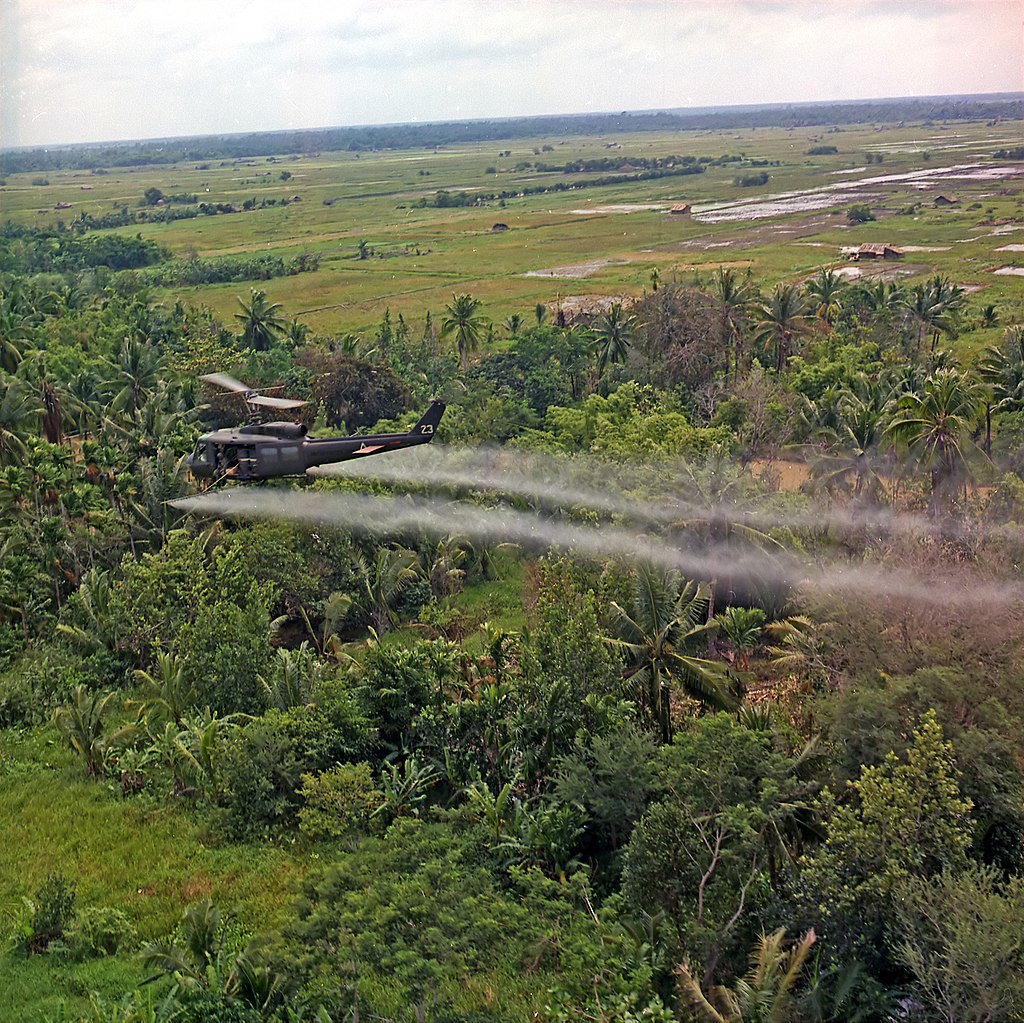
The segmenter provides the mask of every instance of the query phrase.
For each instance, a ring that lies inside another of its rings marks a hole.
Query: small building
[[[692,204],[681,204],[671,207],[669,211],[670,215],[682,215],[689,216],[692,212]]]
[[[855,261],[866,259],[878,259],[891,260],[902,259],[904,255],[903,250],[889,244],[881,243],[865,243],[849,251],[850,258]]]
[[[934,205],[937,207],[945,207],[959,204],[959,199],[943,194],[939,194],[934,200]]]

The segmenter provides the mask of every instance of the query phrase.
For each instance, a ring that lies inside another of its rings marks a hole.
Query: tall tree
[[[935,517],[947,509],[950,503],[964,488],[970,477],[967,457],[969,449],[974,446],[971,436],[984,400],[983,390],[975,380],[954,369],[942,369],[929,376],[919,394],[908,394],[901,399],[894,418],[887,429],[887,434],[896,444],[905,446],[918,463],[931,473],[930,513]]]
[[[775,371],[780,373],[793,353],[793,338],[807,332],[810,328],[807,304],[795,285],[778,284],[760,308],[757,337],[774,356]]]
[[[242,299],[238,300],[241,311],[234,316],[235,320],[242,326],[242,341],[255,351],[267,351],[287,326],[280,314],[282,307],[280,303],[268,303],[265,291],[258,289],[251,289],[248,305]]]
[[[638,704],[657,725],[665,742],[671,741],[673,727],[671,702],[675,683],[680,683],[686,695],[714,708],[731,708],[738,702],[728,690],[728,679],[721,664],[695,655],[694,650],[717,625],[707,621],[708,591],[706,585],[684,580],[677,572],[662,572],[641,561],[635,571],[629,609],[613,601],[611,605],[616,633],[608,641],[623,651],[626,661],[625,675]]]
[[[814,307],[814,313],[830,330],[836,317],[842,309],[841,296],[847,286],[842,277],[830,268],[823,268],[805,285],[805,290]]]
[[[744,358],[744,334],[748,326],[750,314],[757,297],[757,290],[749,276],[739,277],[733,269],[721,267],[712,278],[710,289],[719,309],[719,341],[726,354],[726,368],[728,372],[731,350],[734,381],[738,377]]]
[[[602,317],[595,329],[594,348],[598,358],[598,374],[602,378],[609,363],[613,364],[626,362],[632,342],[633,331],[636,323],[635,317],[625,313],[621,303],[614,303]]]
[[[453,295],[453,300],[445,308],[446,313],[441,326],[441,337],[447,337],[454,334],[463,371],[468,368],[468,355],[475,351],[486,331],[487,319],[479,313],[483,303],[467,294]]]

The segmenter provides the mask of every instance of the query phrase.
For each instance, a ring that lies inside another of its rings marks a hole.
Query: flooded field
[[[957,180],[970,181],[991,181],[1009,179],[1024,175],[1024,164],[996,165],[958,164],[942,167],[926,168],[908,172],[870,176],[857,180],[840,182],[802,190],[779,193],[770,197],[694,207],[693,218],[701,222],[712,223],[740,220],[758,219],[823,209],[833,206],[879,198],[882,193],[869,190],[881,185],[912,183],[927,189],[932,182]]]

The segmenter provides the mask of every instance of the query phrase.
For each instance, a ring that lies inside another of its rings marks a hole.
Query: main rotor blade
[[[258,405],[278,409],[289,409],[298,408],[310,404],[306,401],[265,396],[257,394],[247,398],[248,404]]]
[[[201,381],[212,384],[233,392],[242,393],[250,392],[253,389],[227,374],[215,372],[198,377]]]

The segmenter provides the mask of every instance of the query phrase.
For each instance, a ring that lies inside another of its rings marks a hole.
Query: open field
[[[0,191],[3,218],[38,226],[138,205],[147,187],[169,194],[195,193],[201,201],[229,203],[300,197],[286,206],[117,229],[151,238],[181,257],[266,252],[288,256],[311,250],[321,255],[320,271],[260,283],[270,298],[319,334],[367,329],[388,309],[411,320],[431,309],[436,315],[455,292],[471,292],[495,320],[570,296],[640,295],[657,269],[664,280],[727,265],[750,268],[760,285],[803,278],[824,266],[845,266],[840,248],[872,240],[908,248],[906,264],[860,265],[850,277],[886,272],[912,277],[939,272],[975,292],[975,301],[1005,306],[1006,318],[1021,316],[1021,292],[1013,270],[1024,262],[1017,248],[1024,242],[1024,164],[991,161],[993,151],[1020,141],[1024,128],[1019,122],[959,122],[954,125],[852,126],[834,129],[712,131],[516,141],[510,150],[492,142],[433,150],[339,153],[85,172],[49,173],[43,186],[35,174],[10,175]],[[585,181],[608,174],[538,171],[533,164],[612,158],[623,162],[674,154],[701,157],[743,156],[743,160],[707,166],[705,173],[588,187]],[[442,188],[452,193],[512,191],[565,182],[584,182],[584,187],[462,207],[418,207]],[[248,283],[168,290],[163,297],[208,305],[219,317],[229,320]],[[878,221],[850,227],[844,212],[853,202],[870,204]],[[734,183],[753,167],[769,173],[766,185],[746,188]],[[810,147],[835,144],[836,155],[807,155]],[[692,203],[692,216],[672,215],[672,205]],[[959,200],[948,208],[932,205],[940,193]],[[358,259],[359,240],[369,243],[370,258]]]

